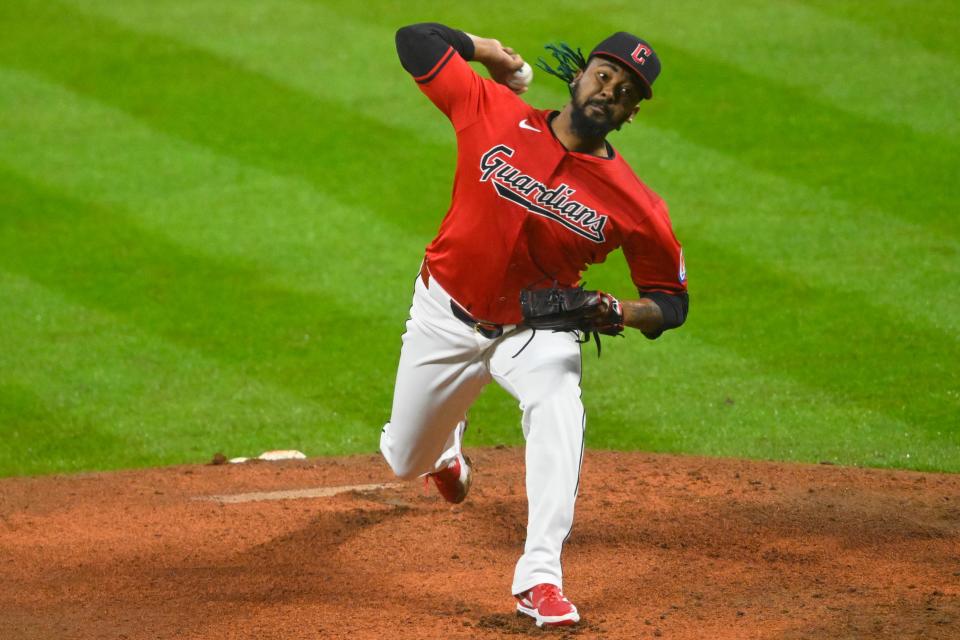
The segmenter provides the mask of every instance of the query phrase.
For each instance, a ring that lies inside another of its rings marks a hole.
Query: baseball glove
[[[599,334],[612,335],[620,335],[624,329],[624,323],[622,305],[615,297],[601,291],[586,290],[582,287],[564,288],[554,286],[548,289],[522,290],[520,297],[521,309],[524,325],[537,330],[569,331],[576,330],[584,334],[584,342],[589,340],[591,333],[596,341],[599,355],[600,349]]]

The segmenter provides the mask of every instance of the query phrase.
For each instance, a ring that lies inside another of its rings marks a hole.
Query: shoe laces
[[[535,603],[538,607],[542,602],[554,600],[559,601],[564,601],[565,598],[560,588],[552,584],[545,584],[540,587],[539,592],[540,597],[539,601]],[[531,592],[531,600],[533,595]]]

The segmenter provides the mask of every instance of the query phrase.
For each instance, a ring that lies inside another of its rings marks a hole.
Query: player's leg
[[[580,347],[573,333],[539,331],[518,356],[512,357],[531,336],[527,329],[502,340],[491,358],[490,366],[494,379],[519,400],[523,415],[522,422],[526,445],[526,485],[528,500],[527,537],[523,554],[516,566],[512,593],[520,594],[539,584],[545,583],[563,587],[560,560],[562,546],[572,527],[582,458],[585,415],[580,396],[581,359]]]
[[[453,316],[438,298],[437,292],[431,293],[419,277],[416,282],[413,304],[403,337],[390,420],[382,430],[380,447],[385,459],[399,477],[408,479],[440,469],[459,454],[465,413],[490,378],[482,359],[476,334]]]

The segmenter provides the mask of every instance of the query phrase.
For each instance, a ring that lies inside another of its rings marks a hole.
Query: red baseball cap
[[[599,43],[590,53],[590,58],[597,56],[614,60],[634,73],[639,79],[644,99],[653,98],[652,85],[660,72],[661,66],[659,58],[648,42],[627,32],[617,32]]]

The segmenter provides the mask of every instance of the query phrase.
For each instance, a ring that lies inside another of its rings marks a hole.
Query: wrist
[[[622,303],[624,323],[627,326],[638,329],[646,333],[656,332],[660,329],[663,323],[663,316],[660,308],[653,300],[647,299],[639,299],[641,300],[623,301]]]
[[[472,60],[485,65],[494,60],[501,47],[500,43],[493,39],[480,37],[467,33],[468,37],[472,40],[474,47],[474,54]]]

